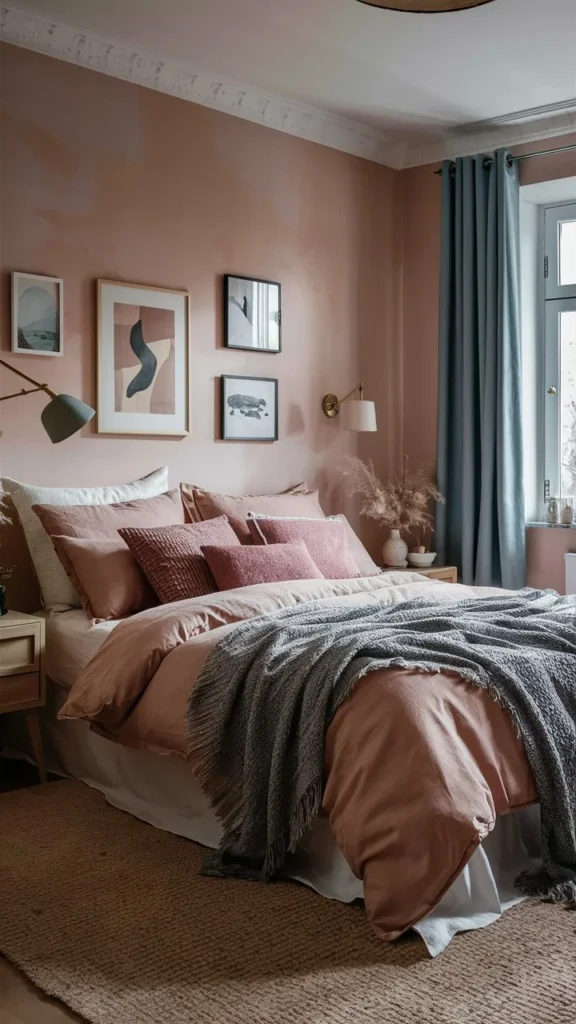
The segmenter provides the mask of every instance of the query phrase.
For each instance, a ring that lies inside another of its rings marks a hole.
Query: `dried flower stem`
[[[430,500],[443,503],[445,499],[430,478],[430,466],[423,465],[414,470],[409,470],[406,457],[400,477],[384,485],[376,476],[372,462],[365,463],[357,456],[347,456],[341,472],[348,481],[352,492],[360,495],[362,499],[361,514],[393,529],[406,530],[413,529],[432,530],[433,517],[428,510]]]

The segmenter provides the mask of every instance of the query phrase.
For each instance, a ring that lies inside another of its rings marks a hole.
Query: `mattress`
[[[41,712],[47,767],[51,772],[79,779],[102,792],[111,804],[157,827],[214,848],[219,844],[221,829],[188,765],[179,760],[121,746],[91,732],[86,721],[58,721],[57,712],[85,665],[117,624],[113,622],[92,625],[80,609],[46,617],[46,665],[49,682],[47,707]],[[435,909],[415,927],[433,957],[443,950],[457,932],[484,927],[498,918],[502,912],[522,899],[513,882],[520,871],[533,868],[538,864],[539,840],[539,807],[534,805],[501,818]],[[318,818],[287,865],[287,874],[328,898],[349,902],[363,897],[362,882],[352,873],[332,835],[326,818]]]
[[[92,625],[81,608],[62,613],[39,612],[46,620],[46,657],[45,664],[47,676],[52,680],[70,689],[89,661],[116,625],[118,621],[109,621]]]

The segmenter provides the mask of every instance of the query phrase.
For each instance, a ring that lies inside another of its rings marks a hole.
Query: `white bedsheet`
[[[57,720],[56,716],[69,688],[116,623],[90,624],[80,609],[46,617],[47,673],[58,685],[49,686],[49,702],[42,721],[47,767],[55,773],[77,778],[101,791],[111,804],[155,826],[214,848],[219,844],[220,828],[187,764],[176,759],[122,747],[91,732],[86,722]],[[519,872],[535,865],[539,850],[539,807],[533,807],[502,817],[434,911],[416,926],[432,957],[442,951],[458,931],[472,930],[488,925],[522,898],[512,883]],[[288,865],[288,874],[327,897],[348,903],[363,896],[362,882],[353,875],[331,833],[327,819],[318,818]]]

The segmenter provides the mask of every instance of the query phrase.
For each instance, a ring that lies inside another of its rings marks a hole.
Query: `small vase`
[[[401,537],[399,529],[390,529],[390,536],[383,546],[382,552],[384,565],[389,568],[406,568],[407,562],[408,546]]]

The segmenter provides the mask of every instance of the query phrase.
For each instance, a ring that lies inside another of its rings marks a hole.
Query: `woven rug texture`
[[[433,961],[416,935],[388,946],[372,934],[361,906],[334,903],[293,882],[265,884],[202,877],[199,872],[201,847],[147,825],[107,805],[102,795],[77,782],[64,781],[0,796],[0,951],[48,994],[57,997],[92,1024],[462,1024],[576,1024],[576,914],[556,905],[527,901],[486,929],[458,936],[443,954]]]

